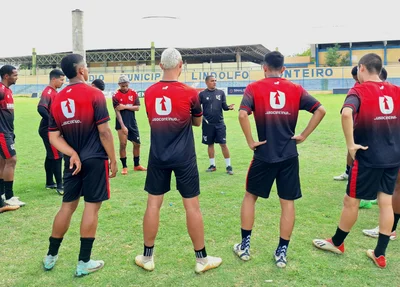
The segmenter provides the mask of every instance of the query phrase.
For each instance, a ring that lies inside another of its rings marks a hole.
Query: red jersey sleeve
[[[251,112],[254,111],[254,97],[253,92],[251,88],[251,86],[247,86],[244,93],[240,106],[239,110],[243,110],[247,112],[249,115],[253,113]]]
[[[94,92],[93,101],[92,105],[93,105],[94,114],[94,118],[97,125],[103,124],[104,123],[110,120],[109,114],[107,108],[105,97],[103,93],[99,90],[95,90]]]
[[[135,100],[134,101],[134,106],[140,106],[140,100],[138,94],[136,93],[137,92],[132,90],[133,95]]]
[[[314,113],[321,105],[321,104],[318,100],[313,97],[302,87],[300,87],[301,96],[300,101],[300,110],[305,110],[311,113]]]
[[[119,101],[118,92],[116,92],[112,97],[112,101],[114,109],[119,105]]]
[[[42,94],[40,100],[38,104],[38,106],[44,106],[48,111],[51,104],[51,102],[53,97],[50,89],[45,89]]]
[[[49,115],[49,122],[48,131],[51,132],[58,131],[59,129],[59,128],[53,115],[53,108],[51,109],[52,111]]]
[[[203,114],[202,109],[198,95],[198,92],[195,90],[194,89],[191,98],[191,112],[192,116],[197,117],[201,117]]]

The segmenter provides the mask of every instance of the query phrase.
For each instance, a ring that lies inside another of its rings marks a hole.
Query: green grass
[[[224,263],[220,268],[199,276],[194,274],[194,253],[185,225],[185,214],[179,193],[174,189],[167,194],[161,212],[160,228],[155,249],[156,270],[149,274],[134,265],[134,257],[143,251],[142,230],[142,218],[145,210],[147,194],[143,191],[145,173],[130,172],[126,177],[119,176],[111,181],[112,199],[104,203],[100,212],[99,225],[92,257],[106,261],[105,269],[84,278],[73,278],[79,250],[79,226],[82,213],[82,202],[73,218],[70,229],[66,235],[60,250],[60,258],[53,271],[43,272],[41,261],[47,251],[52,222],[62,199],[52,191],[44,189],[45,178],[43,166],[45,151],[37,131],[40,118],[36,111],[37,99],[15,99],[16,145],[18,159],[15,182],[15,194],[28,204],[18,211],[1,214],[0,257],[0,286],[266,286],[391,286],[400,275],[399,241],[391,242],[387,251],[388,267],[384,270],[377,269],[365,254],[366,249],[375,247],[376,240],[362,236],[361,229],[376,227],[378,220],[378,208],[360,211],[359,219],[346,241],[347,252],[341,256],[318,251],[312,246],[311,239],[331,236],[335,231],[340,214],[346,184],[342,182],[333,182],[332,177],[344,172],[346,152],[341,129],[339,111],[344,97],[336,95],[317,96],[327,109],[327,115],[318,129],[299,147],[303,198],[296,202],[297,215],[295,228],[288,252],[288,266],[283,271],[275,267],[272,256],[278,242],[280,209],[274,186],[269,200],[259,200],[256,209],[256,218],[252,239],[252,261],[242,263],[232,252],[232,245],[240,241],[240,207],[244,192],[245,177],[252,153],[247,146],[237,119],[237,112],[225,112],[229,146],[235,175],[229,176],[224,173],[224,162],[220,149],[216,148],[217,172],[211,174],[203,172],[209,165],[206,148],[201,142],[201,128],[195,128],[196,146],[201,182],[201,204],[205,225],[207,251],[211,255],[222,256]],[[137,115],[142,141],[142,163],[146,165],[149,146],[149,128],[143,109]],[[302,130],[310,117],[308,113],[301,112],[297,132]],[[238,106],[240,97],[227,98]],[[132,150],[128,156],[132,168]],[[274,280],[270,284],[264,280]]]

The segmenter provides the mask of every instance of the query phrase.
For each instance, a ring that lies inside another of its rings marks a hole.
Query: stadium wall
[[[285,70],[283,77],[301,85],[306,89],[312,91],[331,91],[334,89],[346,89],[355,85],[351,75],[351,67],[321,68],[313,68],[289,68]],[[195,88],[202,89],[206,87],[204,82],[205,78],[208,74],[214,75],[218,81],[218,87],[228,89],[228,94],[239,94],[238,91],[245,87],[250,83],[264,78],[263,71],[259,70],[250,70],[230,71],[212,70],[210,71],[183,71],[179,80]],[[38,75],[34,76],[28,75],[20,75],[16,85],[11,86],[14,94],[25,94],[39,93],[45,88],[48,83],[48,75]],[[160,80],[162,76],[161,72],[150,73],[149,71],[144,73],[125,73],[131,81],[131,87],[141,93],[151,85]],[[117,81],[121,73],[90,73],[89,78],[89,83],[96,79],[102,79],[106,84],[106,92],[110,93],[114,91],[118,88]],[[388,80],[395,84],[400,85],[400,66],[387,66],[388,74]]]

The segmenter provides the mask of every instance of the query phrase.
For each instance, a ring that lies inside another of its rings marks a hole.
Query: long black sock
[[[388,244],[389,242],[390,236],[379,233],[378,242],[376,247],[374,251],[375,258],[376,257],[378,257],[382,255],[385,256],[385,252]]]
[[[398,223],[400,218],[400,214],[396,214],[395,212],[394,217],[394,223],[392,228],[392,232],[396,230],[397,228]]]
[[[6,200],[7,200],[13,197],[14,196],[13,189],[13,181],[4,181],[4,185],[5,193]]]
[[[286,240],[281,237],[280,238],[278,248],[276,249],[276,253],[279,253],[283,251],[285,254],[287,251],[290,240]]]
[[[342,230],[341,230],[338,226],[335,234],[332,238],[332,241],[335,246],[339,247],[344,241],[349,233]]]
[[[148,247],[145,245],[144,244],[144,249],[143,256],[145,256],[149,257],[153,256],[154,245],[150,247]]]
[[[4,195],[5,193],[4,184],[4,180],[2,179],[0,179],[0,196]]]
[[[52,164],[52,160],[46,157],[44,164],[46,175],[46,185],[52,185],[54,184],[53,177]]]
[[[120,158],[121,164],[122,162],[122,167],[125,168],[127,168],[127,162],[126,164],[127,158],[126,157],[124,158]]]
[[[346,165],[346,169],[345,173],[348,175],[349,175],[350,167],[349,165]]]
[[[90,259],[92,249],[95,238],[82,238],[82,236],[80,240],[81,242],[79,257],[78,261],[88,262]]]
[[[61,188],[63,187],[62,178],[62,158],[56,160],[52,160],[52,171],[56,180],[57,186],[57,188]]]
[[[199,250],[195,250],[195,254],[196,258],[205,258],[207,257],[206,248],[204,247],[203,249]]]
[[[50,241],[49,248],[47,255],[51,255],[54,256],[58,254],[59,248],[62,242],[63,238],[59,238],[49,237],[49,243]]]
[[[0,195],[0,208],[4,207],[5,205],[5,204],[2,197]]]
[[[140,160],[140,157],[138,156],[139,157],[134,157],[134,165],[135,167],[141,165],[139,164]]]
[[[247,248],[250,248],[250,242],[252,230],[247,230],[241,229],[242,240],[241,245],[241,249],[243,250]]]

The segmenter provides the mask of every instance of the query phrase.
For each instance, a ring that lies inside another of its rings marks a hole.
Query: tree
[[[340,59],[340,66],[350,66],[350,55],[351,54],[347,53],[343,55],[342,55]]]
[[[311,48],[308,48],[308,49],[300,53],[295,54],[294,56],[311,56]]]
[[[328,48],[326,54],[325,58],[326,66],[334,67],[338,66],[339,63],[338,63],[341,57],[340,52],[339,54],[340,45],[336,44],[332,47]]]

